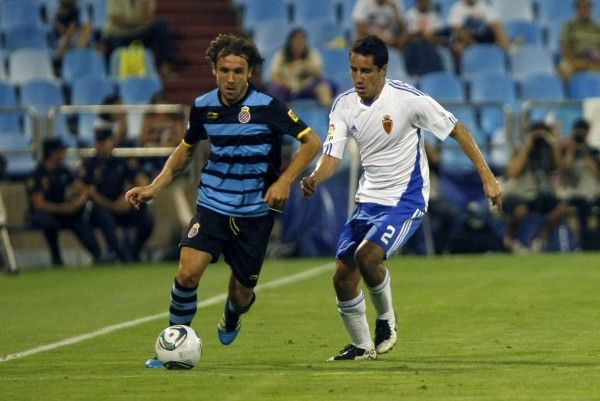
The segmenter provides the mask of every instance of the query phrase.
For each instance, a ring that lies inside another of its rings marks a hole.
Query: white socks
[[[338,310],[345,325],[352,339],[353,344],[359,348],[368,349],[372,348],[374,345],[372,341],[366,316],[366,302],[362,290],[357,297],[348,301],[337,301]]]
[[[386,268],[386,274],[383,282],[375,287],[367,287],[370,293],[370,296],[377,314],[377,319],[390,320],[393,324],[395,321],[395,316],[393,307],[389,272]]]

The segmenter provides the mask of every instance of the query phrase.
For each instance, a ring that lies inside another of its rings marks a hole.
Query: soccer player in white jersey
[[[355,42],[350,53],[350,70],[354,88],[343,93],[335,100],[331,110],[328,136],[323,145],[323,153],[311,175],[300,180],[304,196],[308,197],[315,193],[318,185],[333,175],[341,161],[347,140],[351,135],[357,142],[364,171],[355,197],[356,207],[341,233],[336,252],[336,270],[333,278],[338,310],[353,342],[328,360],[350,360],[377,359],[377,354],[387,353],[396,343],[396,316],[393,308],[389,272],[383,264],[384,260],[403,245],[418,227],[427,208],[429,192],[429,171],[424,149],[424,132],[429,131],[442,141],[450,136],[456,141],[475,166],[482,180],[484,192],[494,205],[501,209],[501,188],[468,130],[435,100],[406,83],[385,78],[388,59],[386,43],[374,36],[367,36]],[[377,313],[374,342],[371,337],[366,315],[365,297],[358,285],[363,278]]]

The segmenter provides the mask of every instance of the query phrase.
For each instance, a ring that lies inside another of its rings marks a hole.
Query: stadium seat
[[[0,134],[0,148],[7,161],[6,174],[10,179],[23,179],[29,175],[34,169],[36,165],[36,161],[32,153],[31,146],[28,139],[18,133]]]
[[[39,49],[18,49],[10,53],[8,61],[10,81],[16,85],[20,85],[31,79],[41,79],[54,80],[56,79],[49,54],[47,50]]]
[[[43,27],[43,22],[41,16],[41,11],[39,6],[35,1],[25,0],[5,0],[0,3],[0,29],[5,31],[13,26],[20,25],[26,25],[32,27]]]
[[[64,56],[61,68],[61,76],[66,84],[71,85],[75,79],[87,75],[93,75],[103,78],[107,77],[107,70],[104,58],[98,51],[90,48],[74,48],[67,51]]]
[[[538,73],[534,74],[526,75],[519,80],[520,94],[520,98],[523,100],[559,101],[565,99],[565,93],[563,83],[559,76],[554,73]]]
[[[289,21],[289,14],[288,3],[283,0],[253,0],[248,3],[244,10],[242,21],[242,25],[245,30],[251,32],[259,25],[267,21],[278,20],[285,21]]]
[[[470,101],[477,103],[499,103],[499,105],[488,105],[482,104],[480,108],[480,120],[481,128],[490,135],[499,128],[505,125],[505,119],[504,106],[507,105],[512,109],[516,109],[517,98],[516,93],[516,85],[511,76],[500,74],[485,74],[474,77],[470,82]]]
[[[0,135],[17,133],[21,133],[20,118],[21,120],[22,113],[18,112],[2,111],[0,114]],[[0,81],[0,108],[18,107],[16,92],[14,87],[9,82]]]
[[[505,23],[505,28],[511,43],[516,45],[531,44],[535,44],[542,45],[544,41],[543,30],[533,21],[522,19],[514,19],[516,20],[511,20]]]
[[[337,40],[341,40],[343,44],[346,39],[346,34],[343,28],[338,23],[326,20],[318,20],[310,23],[310,28],[307,32],[310,47],[319,49],[327,47],[336,47],[331,45]]]
[[[357,0],[337,0],[338,14],[338,22],[343,29],[349,32],[353,32],[354,26],[352,16],[352,12],[354,7]]]
[[[50,133],[49,128],[46,124],[46,118],[49,112],[52,108],[64,105],[65,103],[64,95],[61,86],[53,80],[39,79],[33,79],[22,84],[20,90],[20,105],[24,107],[34,107],[40,118],[40,134],[42,138]],[[66,120],[64,115],[58,115],[54,121],[52,128],[53,135],[61,137],[67,137],[67,129]],[[28,118],[25,121],[25,131],[30,138],[33,138],[33,132]]]
[[[72,84],[71,91],[71,103],[74,105],[97,105],[102,104],[107,97],[115,94],[116,87],[112,81],[105,77],[87,75],[75,79]],[[97,118],[96,113],[80,113],[78,117],[77,130],[77,135],[79,139],[83,144],[90,145],[94,144],[94,135],[93,128],[94,122]]]
[[[559,76],[553,73],[549,74],[539,73],[541,74],[533,74],[522,77],[519,82],[520,94],[520,99],[524,101],[561,101],[565,99],[565,92],[563,83]],[[554,107],[551,105],[538,105],[532,104],[528,114],[530,120],[535,121],[543,120],[551,113],[556,114],[555,110],[558,106]]]
[[[536,0],[537,18],[538,23],[542,26],[548,26],[549,23],[563,23],[567,20],[573,18],[575,14],[574,2],[565,0]]]
[[[551,74],[555,72],[554,59],[550,50],[540,44],[527,44],[518,48],[509,56],[512,75],[517,79],[527,75],[539,73]]]
[[[288,0],[291,6],[292,16],[293,16],[292,20],[295,25],[306,27],[311,26],[313,22],[320,21],[327,21],[333,23],[337,23],[337,18],[336,14],[335,3],[331,1],[313,0]]]
[[[98,32],[102,30],[106,24],[107,16],[107,0],[80,0],[79,3],[82,10],[82,16],[81,16],[84,21],[90,21],[94,30]]]
[[[523,19],[529,21],[534,21],[534,7],[533,0],[490,0],[490,1],[500,20],[505,23],[515,19]]]
[[[503,49],[498,46],[489,44],[475,44],[466,48],[461,58],[461,68],[463,79],[470,80],[473,76],[484,73],[495,73],[504,74],[507,72],[506,55]]]
[[[289,104],[293,110],[307,125],[313,129],[315,133],[319,135],[322,141],[324,141],[327,135],[328,129],[328,110],[320,106],[314,101],[309,102],[301,101],[294,101]]]
[[[5,30],[4,35],[6,49],[10,52],[15,50],[24,48],[43,49],[49,50],[50,49],[45,31],[39,27],[28,25],[21,24],[17,25],[13,25]]]
[[[402,53],[395,49],[389,49],[388,54],[389,57],[388,62],[387,72],[386,76],[390,79],[396,79],[405,81],[409,81],[409,77],[406,71],[406,66],[404,57]],[[349,74],[348,58],[348,54],[346,54],[345,63],[346,61],[346,70]]]
[[[419,80],[419,89],[440,102],[466,102],[466,95],[465,88],[460,78],[454,74],[446,72],[434,72],[422,76]]]
[[[282,48],[290,31],[293,27],[286,21],[282,20],[274,20],[270,21],[266,21],[256,26],[253,32],[253,40],[264,59],[270,61],[270,59],[276,51]],[[309,40],[311,39],[311,32],[308,32]]]
[[[132,77],[125,79],[118,82],[118,89],[124,104],[145,104],[149,103],[153,95],[162,89],[162,83],[159,78],[149,77]]]
[[[323,72],[326,77],[335,81],[338,86],[340,93],[352,87],[352,82],[350,76],[349,59],[348,61],[349,53],[349,49],[344,48],[342,49],[333,48],[331,49],[325,49],[321,50],[321,54],[323,62]]]
[[[573,75],[570,80],[568,86],[568,94],[570,99],[581,100],[591,97],[596,97],[600,96],[600,73],[594,72],[578,72]]]

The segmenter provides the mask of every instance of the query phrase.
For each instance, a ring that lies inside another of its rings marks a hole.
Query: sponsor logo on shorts
[[[238,118],[239,122],[244,124],[249,122],[251,118],[250,110],[248,106],[242,106],[242,107],[238,115]]]
[[[199,223],[195,223],[189,230],[186,237],[191,238],[197,235],[199,231],[200,227],[200,225]]]

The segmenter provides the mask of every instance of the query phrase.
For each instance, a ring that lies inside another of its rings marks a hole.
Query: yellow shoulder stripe
[[[182,139],[181,144],[182,145],[185,147],[190,148],[192,147],[192,145],[187,143],[186,141]]]

